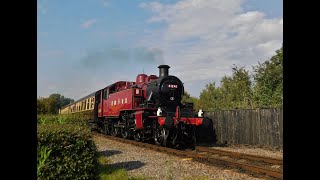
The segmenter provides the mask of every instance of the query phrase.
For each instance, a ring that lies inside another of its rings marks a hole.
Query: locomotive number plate
[[[176,85],[168,84],[168,87],[171,88],[178,88],[178,85]]]

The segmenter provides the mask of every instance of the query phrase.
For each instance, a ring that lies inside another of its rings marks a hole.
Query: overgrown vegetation
[[[119,169],[107,164],[107,159],[97,153],[96,147],[91,137],[90,130],[87,125],[87,119],[85,118],[83,113],[78,113],[74,114],[60,115],[45,114],[41,114],[37,116],[38,127],[37,128],[38,149],[37,156],[37,176],[39,180],[46,179],[89,179],[112,180],[124,179],[127,180],[142,180],[146,178],[142,177],[130,177],[125,169]]]
[[[196,98],[191,96],[186,92],[183,98],[183,102],[193,102],[196,110],[201,109],[208,111],[220,110],[241,109],[266,108],[281,108],[283,105],[283,48],[281,47],[271,58],[263,63],[253,67],[253,72],[250,76],[250,72],[243,67],[236,67],[232,68],[232,76],[223,76],[219,87],[217,87],[215,82],[207,84],[200,94],[200,98]]]
[[[37,124],[41,124],[43,125],[48,124],[55,125],[72,124],[76,125],[83,126],[87,125],[88,121],[85,117],[84,113],[76,113],[72,114],[62,114],[58,115],[46,114],[41,114],[37,115]]]
[[[91,137],[91,132],[87,124],[87,120],[81,112],[77,114],[58,115],[48,114],[38,114],[37,119],[37,138],[38,142],[37,153],[37,175],[38,179],[92,179],[96,178],[95,163],[97,152],[95,145]]]
[[[73,124],[49,124],[39,124],[37,129],[38,149],[38,159],[37,169],[38,179],[92,179],[95,177],[94,170],[94,158],[96,155],[96,148],[94,143],[91,138],[90,129],[85,126],[81,126]]]
[[[282,49],[277,50],[275,55],[269,60],[255,67],[254,68],[254,79],[256,83],[253,89],[254,95],[254,101],[256,102],[256,106],[261,107],[271,107],[269,106],[278,107],[283,107],[283,47]]]
[[[52,150],[50,148],[50,150],[45,146],[40,146],[39,150],[38,148],[37,166],[37,176],[39,177],[43,174],[42,171],[41,171],[45,164],[46,163],[48,163],[48,158]]]
[[[37,114],[58,114],[59,110],[60,109],[64,106],[68,105],[70,103],[74,102],[74,100],[70,98],[66,98],[59,94],[55,93],[46,98],[42,97],[37,99]]]

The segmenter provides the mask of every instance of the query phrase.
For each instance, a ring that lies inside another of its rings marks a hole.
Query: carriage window
[[[93,109],[94,103],[94,98],[92,98],[91,105],[91,109]]]
[[[81,106],[81,110],[84,110],[84,101],[82,101]]]
[[[90,99],[87,99],[87,102],[86,109],[89,109],[90,101]]]

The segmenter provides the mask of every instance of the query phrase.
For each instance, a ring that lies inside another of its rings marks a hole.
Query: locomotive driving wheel
[[[123,124],[124,124],[124,127],[121,128],[121,134],[123,138],[128,139],[129,137],[129,130],[127,126],[128,126],[128,120],[127,116],[128,118],[128,113],[126,112],[124,112],[121,116]]]
[[[140,142],[142,140],[140,131],[138,131],[134,133],[134,140]]]
[[[156,127],[155,126],[154,138],[155,144],[158,145],[167,146],[167,138],[169,134],[169,131],[164,128],[160,126]]]
[[[118,135],[118,131],[119,131],[117,127],[113,127],[115,126],[113,124],[112,127],[111,132],[110,132],[112,136],[116,137]]]
[[[155,124],[154,122],[154,128],[153,126],[154,134],[154,141],[156,145],[161,145],[163,141],[163,139],[161,137],[161,127],[158,127],[156,122]]]
[[[105,123],[103,127],[104,129],[103,134],[104,134],[108,135],[109,133],[108,124]]]
[[[196,144],[196,138],[197,137],[193,136],[192,137],[189,141],[188,143],[189,147],[191,150],[195,150]]]
[[[109,135],[111,133],[110,130],[110,126],[108,122],[106,121],[104,121],[103,126],[103,132],[104,134]]]
[[[127,128],[122,128],[122,137],[126,139],[130,138],[129,137],[129,134]]]

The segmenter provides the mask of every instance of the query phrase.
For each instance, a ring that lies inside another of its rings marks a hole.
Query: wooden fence
[[[263,145],[271,147],[283,147],[283,109],[250,109],[246,110],[240,109],[242,110],[229,110],[210,112],[206,112],[205,115],[213,120],[213,127],[215,131],[217,143],[240,144]]]

